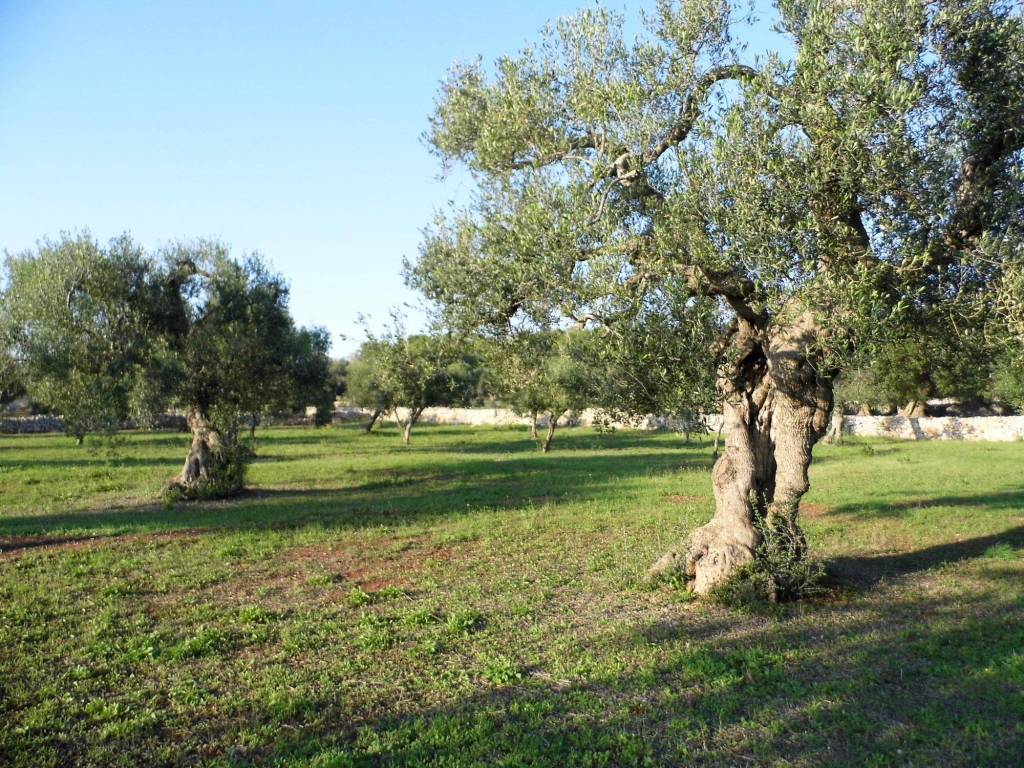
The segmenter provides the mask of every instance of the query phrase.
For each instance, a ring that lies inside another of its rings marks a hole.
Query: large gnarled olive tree
[[[243,417],[276,406],[294,406],[296,398],[313,402],[327,389],[329,341],[324,331],[295,328],[288,307],[288,288],[282,276],[271,272],[263,260],[253,254],[239,261],[230,257],[225,247],[215,243],[200,242],[175,246],[162,255],[166,266],[158,278],[168,294],[163,325],[173,354],[167,362],[173,380],[174,403],[187,412],[192,441],[186,460],[170,487],[187,497],[230,495],[241,489],[251,449],[238,439]]]
[[[703,341],[717,364],[717,385],[726,425],[728,447],[713,469],[716,515],[657,563],[654,572],[683,571],[700,594],[714,589],[757,555],[762,531],[781,529],[801,541],[796,519],[814,446],[827,427],[835,375],[849,351],[920,305],[941,308],[952,321],[977,324],[988,315],[991,292],[1009,261],[1020,258],[1024,129],[1024,36],[1019,5],[991,0],[863,0],[858,3],[778,0],[779,52],[747,58],[732,37],[742,22],[722,0],[659,1],[642,37],[627,43],[619,16],[597,9],[558,22],[535,47],[499,61],[491,74],[478,64],[456,67],[443,83],[428,138],[445,163],[465,163],[479,179],[477,199],[468,208],[440,218],[428,232],[409,281],[442,306],[451,319],[508,331],[565,320],[611,326],[667,284],[692,294],[693,327],[720,330]]]

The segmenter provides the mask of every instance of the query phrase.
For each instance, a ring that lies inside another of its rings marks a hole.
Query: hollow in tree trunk
[[[251,457],[251,451],[239,442],[235,434],[224,435],[197,411],[193,410],[188,417],[188,423],[192,433],[192,440],[186,460],[180,472],[170,483],[170,489],[189,499],[209,496],[229,496],[243,489],[246,468]]]
[[[808,473],[813,445],[824,433],[832,403],[832,377],[822,371],[813,349],[820,332],[811,312],[801,312],[782,325],[778,318],[772,326],[762,317],[751,313],[738,317],[729,343],[731,347],[719,371],[718,385],[723,401],[725,448],[712,473],[716,510],[712,520],[694,532],[688,542],[668,552],[649,571],[653,577],[680,572],[690,579],[693,591],[703,595],[713,591],[755,558],[761,540],[759,525],[786,529],[791,538],[803,542],[796,519],[800,499],[809,488]]]

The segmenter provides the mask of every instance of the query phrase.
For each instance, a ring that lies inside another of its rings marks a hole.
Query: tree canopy
[[[166,346],[162,326],[151,310],[162,304],[163,297],[152,279],[152,264],[134,242],[126,236],[113,239],[105,249],[88,236],[64,236],[58,240],[42,242],[37,251],[8,257],[0,323],[11,363],[19,381],[33,399],[62,413],[69,432],[81,440],[86,433],[114,429],[129,416],[146,419],[166,394],[152,364]]]
[[[190,457],[174,484],[187,494],[232,492],[241,486],[248,451],[237,440],[242,415],[314,403],[324,409],[333,396],[328,378],[328,337],[322,329],[296,328],[288,310],[288,285],[256,255],[234,260],[223,245],[207,242],[177,244],[151,256],[127,236],[116,238],[104,249],[86,234],[41,244],[38,250],[9,258],[0,329],[8,352],[29,395],[60,413],[74,434],[114,428],[128,416],[145,419],[170,406],[187,412],[194,434]]]

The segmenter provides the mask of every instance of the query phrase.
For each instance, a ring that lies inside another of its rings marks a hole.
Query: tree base
[[[739,526],[727,527],[715,520],[694,531],[687,546],[671,550],[661,557],[648,571],[648,578],[655,579],[683,576],[687,579],[689,588],[698,595],[707,595],[727,582],[745,566],[754,560],[759,539],[753,529]]]
[[[216,433],[197,432],[181,472],[169,482],[167,489],[169,495],[174,499],[191,500],[228,497],[236,495],[244,489],[246,473],[254,454],[251,448],[235,441],[226,444]]]
[[[693,532],[688,546],[669,551],[648,570],[648,577],[653,580],[677,577],[686,578],[688,589],[701,596],[714,596],[726,604],[748,602],[751,597],[770,603],[807,597],[821,592],[825,569],[820,562],[807,558],[806,541],[793,516],[775,515],[768,518],[759,518],[749,532],[754,536],[743,535],[743,531],[728,531],[714,520]]]

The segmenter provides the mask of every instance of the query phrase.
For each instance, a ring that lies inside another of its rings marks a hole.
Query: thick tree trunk
[[[844,421],[843,404],[837,399],[833,405],[827,431],[824,437],[824,442],[831,445],[843,445],[843,425]]]
[[[187,418],[192,434],[192,440],[186,460],[180,472],[170,483],[170,489],[180,492],[187,498],[194,498],[206,495],[227,496],[242,490],[244,479],[244,469],[250,454],[246,447],[239,444],[236,438],[226,437],[217,430],[198,412],[192,411]]]
[[[382,409],[375,409],[371,415],[371,417],[368,423],[364,428],[365,433],[370,433],[378,420],[382,414]]]
[[[688,577],[695,592],[703,595],[717,588],[754,559],[760,540],[757,519],[765,526],[785,528],[797,541],[803,541],[796,520],[799,501],[809,488],[808,473],[813,445],[823,435],[832,405],[831,377],[823,376],[812,356],[818,329],[811,313],[800,313],[788,324],[766,330],[756,318],[739,318],[726,360],[719,372],[719,389],[722,395],[725,438],[725,451],[715,464],[712,475],[716,509],[713,519],[693,533],[689,543],[667,553],[651,569],[652,577],[680,571]]]
[[[538,413],[535,411],[531,412],[531,416],[530,431],[531,439],[536,440],[538,439],[537,424],[538,417]]]
[[[926,416],[926,406],[925,402],[918,400],[911,400],[903,409],[902,415],[908,418],[922,418]]]
[[[542,453],[549,453],[553,437],[557,426],[557,422],[560,416],[553,413],[548,413],[548,421],[546,434],[541,446]]]

